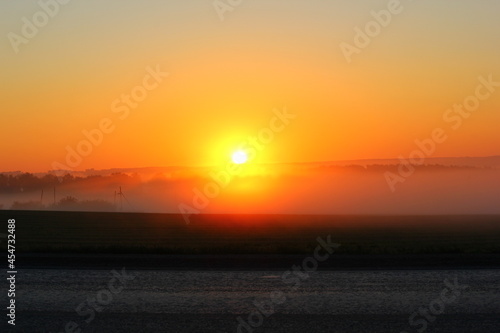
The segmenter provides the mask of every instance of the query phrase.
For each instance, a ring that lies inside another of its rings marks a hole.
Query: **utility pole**
[[[119,193],[120,199],[120,211],[123,211],[123,194],[121,186],[118,188],[120,189]]]

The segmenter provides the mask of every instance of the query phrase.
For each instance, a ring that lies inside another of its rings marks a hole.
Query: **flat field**
[[[16,219],[16,252],[21,253],[60,253],[157,254],[310,254],[317,247],[317,237],[328,238],[341,245],[336,252],[342,254],[500,254],[500,216],[333,216],[311,215],[191,215],[189,225],[179,214],[66,212],[44,211],[16,211],[2,210],[0,216],[1,220]]]

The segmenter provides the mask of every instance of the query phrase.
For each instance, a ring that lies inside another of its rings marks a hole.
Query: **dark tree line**
[[[61,177],[58,177],[52,174],[46,174],[40,177],[38,177],[31,173],[9,174],[4,174],[0,173],[0,193],[9,194],[47,190],[57,187],[76,183],[80,183],[83,185],[101,181],[115,182],[117,184],[124,184],[136,180],[137,176],[131,176],[121,173],[115,173],[107,176],[95,175],[84,177],[76,177],[70,174],[67,174]]]
[[[15,201],[10,208],[12,210],[68,210],[93,211],[114,211],[115,207],[112,203],[102,200],[88,200],[80,201],[76,198],[72,196],[66,196],[58,201],[56,204],[45,205],[38,201],[24,201],[26,202]]]

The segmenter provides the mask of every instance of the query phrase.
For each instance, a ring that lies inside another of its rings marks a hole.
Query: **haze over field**
[[[0,201],[6,209],[16,202],[28,202],[32,204],[12,206],[19,209],[94,210],[180,213],[191,210],[198,213],[361,214],[500,214],[500,157],[484,158],[463,158],[429,159],[426,165],[414,167],[414,172],[402,181],[391,185],[389,174],[399,178],[401,166],[392,160],[327,162],[296,164],[277,164],[242,166],[239,175],[230,176],[226,169],[221,167],[209,167],[201,168],[179,167],[92,170],[31,175],[20,173],[5,173],[0,176]],[[71,205],[52,207],[54,187],[58,201],[68,195],[83,201],[100,199],[109,205]],[[126,198],[116,197],[115,191],[119,191],[120,185]],[[46,194],[40,206],[41,190]]]

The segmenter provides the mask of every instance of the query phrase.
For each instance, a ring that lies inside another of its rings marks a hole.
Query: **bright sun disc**
[[[246,153],[243,151],[237,151],[233,153],[232,157],[232,161],[236,164],[241,164],[246,162],[248,158]]]

